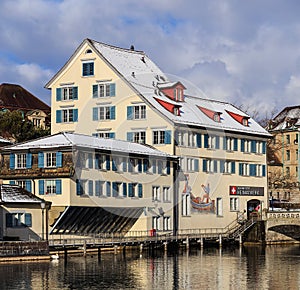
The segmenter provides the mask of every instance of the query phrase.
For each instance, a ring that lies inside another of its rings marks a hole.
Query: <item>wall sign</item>
[[[231,195],[248,196],[263,196],[264,194],[264,187],[256,187],[238,186],[230,186],[230,190],[229,194]]]

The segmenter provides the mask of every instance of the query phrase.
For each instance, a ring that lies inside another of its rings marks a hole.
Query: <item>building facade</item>
[[[71,133],[59,133],[51,136],[6,147],[2,152],[3,164],[1,171],[1,176],[5,184],[16,184],[27,189],[37,197],[42,198],[52,203],[49,213],[49,234],[70,234],[75,235],[104,233],[102,232],[125,234],[130,231],[148,234],[150,230],[154,228],[162,232],[172,232],[176,222],[174,218],[174,191],[173,182],[177,164],[177,158],[165,153],[143,145],[119,140],[106,139]]]
[[[286,200],[295,203],[300,203],[299,189],[300,183],[299,171],[298,173],[300,159],[299,158],[299,138],[300,116],[300,106],[285,107],[276,117],[269,122],[268,126],[268,130],[273,136],[273,138],[269,145],[269,152],[268,157],[269,169],[268,173],[269,177],[269,186],[273,199]]]
[[[254,212],[267,207],[266,142],[270,135],[249,116],[231,104],[205,99],[197,94],[193,95],[184,83],[176,80],[170,80],[151,60],[144,52],[119,48],[88,39],[85,39],[66,63],[46,85],[46,88],[51,89],[52,101],[51,125],[52,133],[67,131],[108,138],[113,138],[147,144],[172,155],[180,157],[180,168],[175,182],[178,186],[176,205],[178,214],[178,229],[208,228],[215,227],[223,228],[236,219],[238,214],[245,213],[249,216]]]

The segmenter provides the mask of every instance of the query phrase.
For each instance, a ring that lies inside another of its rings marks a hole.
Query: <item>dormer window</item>
[[[180,116],[180,108],[181,106],[176,104],[167,102],[157,98],[154,98],[156,101],[168,111],[172,113],[177,116]]]
[[[245,126],[248,126],[248,118],[243,118],[242,120],[242,124]]]
[[[200,106],[197,106],[200,110],[202,112],[209,118],[216,122],[221,122],[221,112],[217,112]]]
[[[234,120],[238,122],[244,126],[249,126],[249,120],[251,118],[247,116],[243,116],[239,114],[231,112],[226,110],[226,111]]]
[[[213,118],[215,122],[220,122],[220,114],[219,113],[215,113]]]
[[[163,94],[172,100],[178,102],[182,102],[184,101],[184,97],[183,90],[186,89],[180,82],[176,82],[174,83],[161,83],[157,85],[157,86]]]
[[[174,100],[177,101],[182,102],[183,100],[183,89],[178,87],[174,89]]]
[[[174,107],[174,115],[179,116],[180,115],[180,111],[178,107]]]

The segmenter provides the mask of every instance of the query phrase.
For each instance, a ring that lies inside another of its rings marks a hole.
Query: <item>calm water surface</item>
[[[174,253],[155,252],[155,256],[144,253],[140,255],[138,251],[129,251],[124,254],[103,253],[99,261],[97,255],[89,255],[85,257],[68,257],[67,261],[63,260],[42,262],[24,262],[0,264],[0,289],[109,289],[235,289],[285,289],[300,289],[300,246],[271,246],[266,248],[260,247],[254,247],[223,249],[213,248],[193,249],[188,252],[184,250]]]

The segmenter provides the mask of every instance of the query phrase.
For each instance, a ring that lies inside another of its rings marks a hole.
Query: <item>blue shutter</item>
[[[171,144],[171,138],[172,134],[171,130],[166,130],[165,133],[165,138],[164,143],[167,144]]]
[[[115,83],[111,83],[113,84],[110,84],[110,97],[114,97],[116,94],[116,87]]]
[[[213,161],[214,167],[214,173],[217,173],[218,171],[218,169],[217,164],[218,164],[217,160],[215,160]]]
[[[201,142],[202,144],[201,139],[201,134],[199,133],[196,134],[196,139],[197,147],[200,148],[201,148],[202,145]]]
[[[227,137],[223,137],[223,150],[227,150]]]
[[[262,154],[266,154],[266,143],[264,140],[262,143]]]
[[[148,160],[147,159],[143,159],[143,171],[145,174],[148,170]]]
[[[94,181],[90,180],[88,182],[88,192],[89,196],[93,196],[93,182]]]
[[[62,93],[62,92],[61,88],[56,88],[56,101],[61,101]]]
[[[113,171],[117,171],[116,160],[112,159],[112,169]]]
[[[73,87],[72,90],[73,94],[73,98],[74,100],[78,100],[78,87]]]
[[[15,167],[15,154],[11,153],[10,154],[10,169],[14,169]]]
[[[95,154],[95,159],[94,163],[95,169],[99,169],[99,163],[100,155],[99,154]]]
[[[78,179],[76,179],[76,195],[82,195],[83,193],[83,189],[81,183],[82,182]]]
[[[133,142],[133,132],[127,132],[127,141],[132,142]]]
[[[166,164],[166,172],[169,176],[170,172],[170,161],[167,161]]]
[[[125,183],[123,183],[123,197],[127,197],[127,184]]]
[[[39,195],[44,195],[44,189],[45,191],[44,184],[44,180],[40,180],[38,181],[39,187]]]
[[[245,139],[241,139],[241,152],[245,152]]]
[[[250,164],[250,176],[255,176],[256,174],[256,165],[252,164]]]
[[[113,197],[117,197],[118,196],[117,187],[117,183],[115,182],[113,182],[112,185],[113,192],[112,193]]]
[[[91,169],[93,168],[93,154],[92,153],[88,153],[88,168]]]
[[[138,184],[138,197],[141,198],[143,197],[143,188],[142,184]]]
[[[225,169],[224,171],[225,167],[224,169],[225,161],[224,160],[220,160],[220,173],[224,173]]]
[[[10,180],[9,183],[11,185],[15,185],[15,181],[14,180]]]
[[[100,196],[100,182],[101,181],[97,180],[95,182],[95,194],[96,196]]]
[[[59,179],[57,179],[56,182],[56,194],[58,195],[62,194],[62,181]]]
[[[26,156],[26,168],[28,169],[32,167],[32,153],[27,153]]]
[[[162,174],[162,163],[163,162],[159,161],[157,163],[157,172],[158,174]]]
[[[127,109],[127,118],[128,120],[132,120],[133,118],[133,106],[128,106]]]
[[[113,107],[110,107],[110,118],[111,120],[115,120],[116,118],[116,110],[115,106],[111,106]]]
[[[125,158],[125,162],[123,159],[122,166],[122,171],[125,172],[127,171],[127,162]]]
[[[94,107],[93,110],[93,121],[97,121],[99,116],[98,112],[98,108],[96,107]]]
[[[179,142],[178,137],[178,132],[177,129],[174,133],[175,145],[178,145]]]
[[[220,147],[220,138],[221,137],[217,136],[215,138],[216,146],[215,144],[216,149],[219,149]]]
[[[43,168],[44,166],[44,153],[42,152],[38,152],[38,168]]]
[[[208,148],[209,146],[208,145],[209,135],[208,134],[204,134],[204,148]]]
[[[203,159],[203,163],[202,166],[203,164],[202,169],[203,172],[207,172],[207,160],[205,159]]]
[[[108,155],[106,155],[106,170],[110,170],[110,156]]]
[[[234,174],[235,174],[235,163],[233,160],[231,163],[231,173]]]
[[[133,172],[133,168],[132,163],[130,160],[132,159],[130,157],[128,160],[128,172]]]
[[[238,139],[236,138],[234,138],[234,149],[233,147],[234,151],[238,151]]]
[[[133,185],[134,184],[130,183],[128,185],[128,195],[129,197],[133,197],[134,196],[133,191]]]
[[[77,122],[78,120],[78,109],[73,109],[73,122]]]
[[[6,213],[6,227],[13,227],[13,220],[14,218],[12,214],[10,213]]]
[[[61,123],[62,121],[62,111],[61,110],[57,110],[56,113],[56,123]]]
[[[26,180],[25,183],[25,189],[30,192],[32,192],[31,180]]]
[[[256,153],[256,142],[257,141],[253,140],[251,142],[251,151],[252,153]]]
[[[56,152],[56,167],[62,167],[62,152]]]
[[[109,134],[109,138],[114,139],[115,139],[115,133],[114,132],[110,132]]]
[[[194,159],[194,171],[198,172],[199,170],[199,160],[198,159]]]
[[[142,173],[142,159],[138,159],[138,172],[141,173]]]
[[[111,182],[107,181],[106,184],[106,194],[109,198],[111,195]]]
[[[266,165],[262,165],[262,176],[265,177],[266,175]]]
[[[97,98],[98,96],[98,85],[93,85],[92,92],[93,90],[93,98]]]
[[[25,213],[25,225],[28,227],[32,227],[32,217],[31,213]]]
[[[155,174],[157,170],[156,168],[156,164],[157,162],[158,161],[154,160],[152,162],[152,172]]]
[[[241,175],[242,177],[243,173],[243,163],[239,163],[239,175]]]

